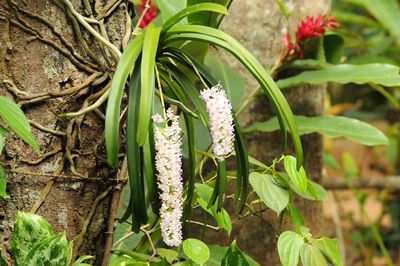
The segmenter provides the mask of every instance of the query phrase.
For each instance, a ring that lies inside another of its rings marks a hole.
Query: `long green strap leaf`
[[[140,113],[138,129],[137,136],[137,140],[140,146],[144,145],[148,133],[149,125],[152,113],[152,109],[154,100],[155,86],[155,63],[161,28],[156,28],[154,24],[150,24],[147,28],[144,39],[143,46],[143,52],[141,70],[141,85],[142,91],[140,99]]]
[[[246,50],[242,45],[229,35],[218,30],[207,27],[195,25],[190,25],[188,26],[178,26],[171,29],[167,32],[164,41],[166,45],[177,41],[188,40],[196,40],[215,44],[227,50],[241,62],[253,75],[260,84],[264,91],[275,108],[276,111],[280,120],[281,131],[286,131],[286,124],[291,133],[295,149],[298,159],[298,167],[301,166],[303,159],[303,152],[300,139],[291,109],[284,96],[273,80],[262,66],[251,53]]]
[[[154,134],[151,132],[154,132],[153,127],[153,123],[150,123],[148,138],[144,146],[144,156],[145,174],[147,182],[147,200],[152,206],[153,213],[158,214],[161,206],[157,191],[158,191],[157,184],[155,178],[155,145]]]
[[[240,194],[240,202],[238,210],[239,215],[242,212],[247,200],[248,193],[249,173],[249,158],[246,145],[245,145],[243,137],[241,131],[240,126],[235,115],[234,116],[235,142],[236,161],[237,165],[237,178],[236,197]]]
[[[148,218],[145,204],[143,167],[143,152],[137,142],[136,137],[138,129],[138,122],[140,114],[139,109],[139,101],[141,94],[141,83],[140,68],[138,67],[134,69],[129,88],[127,117],[126,126],[126,148],[128,168],[129,182],[131,191],[130,206],[132,209],[132,230],[136,232],[140,231],[140,225],[145,224]]]
[[[213,3],[200,3],[202,4],[198,4],[187,7],[168,19],[163,25],[162,28],[162,32],[165,32],[175,25],[184,18],[197,13],[202,12],[208,11],[223,14],[227,14],[228,12],[225,6],[219,4]]]
[[[40,153],[39,147],[31,131],[31,128],[28,120],[23,112],[17,104],[10,99],[0,95],[0,116],[15,133],[35,150],[35,152]]]
[[[132,72],[136,61],[142,49],[144,35],[138,35],[130,42],[119,60],[116,70],[113,76],[110,92],[107,105],[105,124],[105,138],[107,157],[108,162],[112,167],[117,168],[119,164],[118,154],[119,152],[119,135],[120,127],[119,123],[121,104],[124,87],[128,77]]]

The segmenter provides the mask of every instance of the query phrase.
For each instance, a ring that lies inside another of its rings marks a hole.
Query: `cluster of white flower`
[[[163,240],[168,246],[179,246],[182,241],[182,227],[181,223],[183,199],[182,166],[182,153],[181,149],[182,139],[182,131],[179,125],[179,117],[174,115],[170,108],[167,112],[167,117],[168,121],[166,121],[159,115],[152,116],[155,123],[166,122],[165,128],[156,126],[154,130],[155,137],[156,159],[156,168],[158,172],[158,185],[161,192],[160,197],[162,205],[160,211],[161,223],[160,223]]]
[[[181,220],[182,216],[183,194],[182,169],[182,130],[179,125],[179,117],[174,115],[172,109],[167,109],[166,116],[167,121],[157,113],[152,118],[155,123],[164,123],[164,126],[155,126],[154,133],[155,134],[156,162],[158,185],[161,192],[160,197],[162,203],[160,213],[161,220],[160,225],[164,243],[170,246],[179,246],[182,242],[182,227]],[[201,90],[201,98],[205,101],[210,122],[210,128],[213,144],[213,151],[219,161],[223,161],[233,150],[234,133],[232,111],[232,107],[222,86],[219,84],[209,89]]]
[[[233,144],[234,138],[235,140],[234,133],[232,111],[232,107],[224,89],[221,84],[217,84],[217,85],[209,89],[201,90],[201,98],[205,101],[208,114],[209,114],[209,123],[211,134],[213,144],[212,145],[213,152],[218,160],[221,161],[225,160],[225,157],[231,153],[234,149]]]

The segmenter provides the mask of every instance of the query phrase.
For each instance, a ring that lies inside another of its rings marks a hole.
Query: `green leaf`
[[[123,53],[119,61],[113,76],[110,92],[107,105],[105,124],[105,140],[108,162],[112,167],[117,168],[119,164],[118,153],[119,155],[119,136],[120,132],[119,120],[121,112],[121,104],[123,92],[128,75],[132,73],[136,61],[142,49],[144,35],[137,35],[128,45],[126,49]]]
[[[289,191],[282,188],[278,186],[271,175],[265,174],[261,174],[253,171],[250,175],[250,183],[255,191],[259,197],[267,206],[275,211],[278,215],[285,209],[289,202]]]
[[[292,222],[297,232],[300,232],[302,226],[304,226],[304,222],[303,218],[301,214],[298,210],[299,209],[295,208],[293,204],[288,204],[288,211],[289,211]]]
[[[233,114],[234,121],[235,139],[235,149],[237,172],[237,179],[236,186],[235,199],[240,198],[240,203],[236,213],[240,213],[242,212],[247,201],[248,194],[249,172],[249,158],[247,148],[244,142],[244,139],[241,130],[240,126],[235,115]]]
[[[157,7],[159,8],[162,19],[164,22],[178,13],[183,9],[185,8],[185,2],[187,1],[177,0],[158,0],[157,3]],[[185,18],[179,22],[180,25],[187,24],[187,19]]]
[[[350,179],[354,179],[358,178],[360,174],[360,170],[357,164],[357,163],[352,155],[352,154],[347,151],[345,151],[342,156],[342,161],[344,173],[345,177]]]
[[[141,68],[141,88],[142,90],[140,100],[140,113],[138,125],[137,140],[140,146],[144,145],[148,133],[149,125],[152,113],[152,109],[154,100],[155,88],[155,62],[157,50],[161,29],[162,28],[157,28],[151,23],[146,29],[143,45],[142,61]]]
[[[14,259],[17,266],[22,264],[31,249],[38,243],[46,239],[50,238],[54,236],[53,230],[49,224],[45,219],[38,215],[29,213],[22,212],[18,212],[14,226],[11,247],[11,253]]]
[[[229,266],[233,265],[238,266],[250,266],[245,257],[237,246],[236,243],[235,239],[230,246],[223,259],[222,258],[221,266]]]
[[[211,245],[209,246],[210,252],[210,258],[206,264],[208,266],[220,266],[222,261],[226,254],[229,248],[215,245]],[[246,254],[242,252],[246,260],[249,264],[251,266],[260,266],[260,264],[259,264],[249,256]]]
[[[300,251],[301,248],[304,243],[302,236],[294,232],[288,231],[284,231],[279,237],[277,245],[278,247],[278,251],[281,262],[284,266],[297,266],[298,264],[299,259]]]
[[[340,166],[338,162],[334,156],[329,152],[328,151],[324,151],[323,154],[323,161],[324,165],[328,166],[337,171],[340,171]]]
[[[344,41],[343,37],[339,34],[335,33],[328,33],[330,34],[325,34],[323,37],[323,43],[325,54],[326,62],[334,64],[339,64],[344,53]]]
[[[226,161],[218,161],[217,164],[217,174],[216,181],[214,187],[214,189],[209,202],[208,204],[208,208],[212,206],[216,201],[217,203],[217,211],[220,211],[222,204],[224,194],[227,190],[227,180],[226,165]]]
[[[300,139],[291,109],[284,96],[273,80],[264,68],[251,53],[246,50],[239,42],[224,32],[208,27],[196,25],[191,25],[187,26],[182,26],[171,28],[166,34],[164,41],[165,45],[179,41],[186,40],[196,40],[217,45],[227,50],[243,64],[260,84],[262,89],[269,99],[278,115],[283,136],[283,142],[285,145],[287,138],[286,127],[288,127],[292,137],[293,142],[298,159],[298,167],[301,166],[303,158],[303,152]]]
[[[137,132],[139,131],[138,124],[140,117],[140,102],[142,90],[141,83],[140,63],[139,62],[136,69],[135,67],[129,86],[126,129],[126,147],[129,183],[131,194],[129,207],[131,211],[127,211],[123,218],[126,218],[129,212],[131,212],[133,217],[132,230],[138,233],[142,224],[146,224],[148,219],[146,207],[145,194],[145,185],[143,169],[144,160],[143,151],[136,140]]]
[[[291,87],[294,87],[306,84],[323,84],[327,82],[333,82],[343,84],[353,83],[358,84],[366,84],[372,82],[384,86],[391,87],[400,86],[400,80],[399,67],[394,65],[373,63],[375,64],[355,65],[345,64],[331,65],[319,70],[305,71],[297,75],[284,79],[279,80],[276,82],[279,88],[283,89]]]
[[[1,154],[4,148],[6,138],[8,137],[8,132],[5,128],[0,125],[0,154]]]
[[[0,164],[0,197],[6,200],[10,199],[10,197],[7,193],[6,191],[7,183],[6,178],[6,174],[4,170]]]
[[[88,260],[94,258],[94,256],[86,255],[82,256],[81,256],[71,265],[74,266],[84,266],[89,265],[91,264],[82,263],[86,260]]]
[[[344,137],[363,144],[371,146],[380,145],[388,145],[388,138],[378,129],[366,123],[356,119],[345,117],[324,115],[322,116],[311,117],[301,116],[295,116],[296,123],[297,123],[300,135],[315,133],[319,133],[331,138]],[[246,132],[252,132],[256,131],[271,132],[279,129],[279,125],[275,117],[265,122],[258,122],[243,130]]]
[[[219,80],[225,89],[232,104],[233,109],[236,110],[244,98],[246,92],[245,89],[245,80],[241,74],[222,61],[222,60],[214,56],[210,53],[208,53],[205,59],[205,64],[210,70],[213,74],[217,80]]]
[[[205,264],[209,258],[210,254],[210,252],[206,244],[201,241],[197,239],[189,238],[190,239],[186,239],[183,243],[183,250],[187,257],[193,261],[201,265]]]
[[[199,204],[202,208],[203,209],[211,215],[213,216],[218,226],[222,229],[225,229],[230,235],[232,228],[232,223],[228,212],[223,208],[219,211],[217,211],[217,207],[215,204],[210,207],[208,207],[208,203],[210,200],[213,191],[211,187],[205,184],[197,183],[195,185],[196,194],[197,193],[199,197],[197,200]]]
[[[174,263],[172,262],[177,259],[179,255],[179,253],[174,250],[163,248],[159,248],[155,250],[157,251],[157,253],[160,257],[165,258],[170,264]]]
[[[364,7],[391,33],[391,35],[399,39],[400,39],[400,29],[398,25],[398,20],[400,16],[400,7],[399,3],[395,0],[375,1],[377,0],[347,0],[360,5]]]
[[[3,96],[0,96],[0,116],[15,133],[23,140],[28,144],[38,153],[40,153],[39,147],[31,131],[31,128],[28,120],[23,112],[17,104],[11,100]]]
[[[304,266],[328,266],[326,260],[320,250],[315,246],[311,245],[305,242],[301,248],[300,253],[301,260]]]
[[[47,265],[58,266],[64,266],[67,264],[68,248],[68,242],[66,238],[65,233],[60,234],[41,241],[32,248],[27,255],[22,265],[27,266]]]
[[[166,21],[165,22],[162,27],[162,32],[166,31],[183,19],[194,14],[207,11],[223,14],[227,14],[227,10],[225,6],[219,4],[211,3],[207,2],[209,3],[202,3],[188,6],[171,17]],[[200,15],[202,16],[200,17],[204,17],[204,13]]]
[[[328,195],[325,189],[320,185],[314,182],[315,181],[308,180],[307,185],[307,190],[302,192],[303,191],[298,190],[297,188],[293,183],[293,186],[290,179],[289,184],[295,191],[298,194],[304,198],[311,200],[317,200],[319,201],[324,200],[328,200]]]
[[[5,260],[2,255],[2,251],[0,248],[0,266],[8,266],[7,262]]]
[[[335,239],[331,239],[324,237],[322,237],[314,242],[313,245],[315,245],[332,263],[335,266],[343,266],[343,260],[338,249],[338,241]]]
[[[191,24],[197,24],[217,28],[223,16],[220,15],[215,13],[208,12],[204,14],[194,14],[188,17],[188,22]],[[212,2],[216,3],[225,7],[228,7],[232,1],[233,0],[187,0],[187,6],[190,6],[206,2]]]
[[[297,161],[295,157],[291,156],[285,156],[284,161],[284,166],[289,178],[293,183],[295,188],[301,192],[305,192],[307,191],[308,183],[308,179],[305,171],[303,167],[301,167],[298,171],[296,168],[297,163],[295,162]]]

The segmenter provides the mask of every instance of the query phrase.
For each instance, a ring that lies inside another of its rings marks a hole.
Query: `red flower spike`
[[[302,44],[308,39],[319,37],[325,34],[326,29],[333,30],[341,25],[335,20],[337,19],[333,16],[323,15],[319,15],[314,17],[308,16],[303,20],[300,23],[297,29],[296,34],[296,42],[292,43],[289,35],[284,36],[284,42],[287,49],[289,55],[294,54],[292,53],[298,52],[300,56],[303,54]]]

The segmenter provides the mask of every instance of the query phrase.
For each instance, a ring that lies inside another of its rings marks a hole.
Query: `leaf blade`
[[[33,148],[35,152],[40,153],[39,147],[31,131],[31,128],[28,120],[23,112],[17,104],[10,99],[0,95],[0,116],[7,124],[19,137]]]
[[[121,57],[114,73],[110,90],[110,94],[107,103],[105,123],[105,139],[108,164],[114,168],[118,167],[119,161],[118,157],[119,145],[119,135],[120,129],[119,120],[121,112],[121,104],[124,87],[129,75],[132,71],[142,49],[143,41],[143,35],[138,35],[130,42]]]
[[[138,125],[137,140],[140,146],[143,146],[146,140],[147,135],[152,112],[155,90],[155,61],[159,39],[161,31],[161,28],[153,26],[155,24],[150,24],[147,28],[144,39],[143,44],[143,52],[141,68],[141,84],[142,92],[140,98],[140,114]]]
[[[300,135],[315,133],[319,133],[331,138],[344,137],[363,144],[371,146],[380,145],[388,145],[388,138],[380,131],[374,127],[366,123],[356,119],[344,117],[324,115],[322,116],[311,117],[301,116],[295,116],[296,123],[297,123]],[[244,132],[252,132],[256,131],[271,132],[279,129],[279,126],[275,117],[265,122],[258,122],[245,129]],[[349,130],[350,127],[353,130]]]

